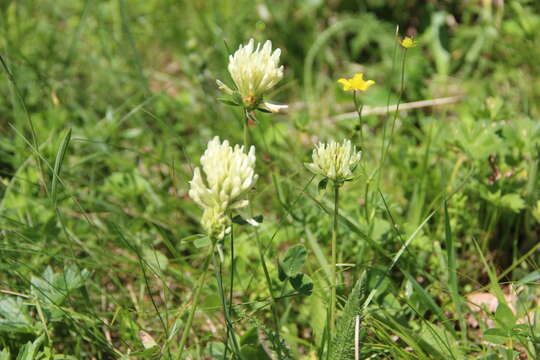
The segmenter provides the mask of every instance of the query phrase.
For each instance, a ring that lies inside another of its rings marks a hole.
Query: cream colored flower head
[[[345,140],[341,143],[333,141],[326,143],[318,143],[312,153],[312,163],[307,164],[308,169],[314,173],[330,179],[336,183],[340,183],[352,177],[352,173],[359,162],[361,158],[361,151],[356,152],[356,147],[351,144],[350,140]]]
[[[278,48],[272,51],[272,43],[268,39],[261,47],[261,43],[256,44],[252,38],[246,45],[241,45],[235,53],[229,57],[229,61],[228,70],[233,80],[245,106],[249,108],[256,108],[263,100],[263,96],[283,78],[283,66],[279,66],[279,61],[281,50]],[[219,80],[217,80],[218,87],[225,92],[231,94],[233,91]],[[270,106],[269,111],[273,111]]]
[[[248,201],[242,198],[250,188],[254,186],[258,178],[254,168],[256,159],[255,156],[255,147],[252,145],[247,155],[244,151],[244,147],[237,145],[234,148],[230,146],[228,141],[220,142],[219,137],[215,137],[209,142],[206,150],[201,158],[202,174],[199,167],[195,168],[193,178],[190,182],[190,187],[189,196],[204,209],[212,209],[224,213],[228,210],[247,206]]]

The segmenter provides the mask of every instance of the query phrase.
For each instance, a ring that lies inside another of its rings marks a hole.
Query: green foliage
[[[331,342],[331,348],[330,359],[335,360],[344,360],[354,358],[354,351],[356,322],[359,321],[361,327],[364,316],[362,313],[362,307],[367,296],[366,291],[365,276],[362,276],[356,283],[350,294],[339,318],[335,335]]]

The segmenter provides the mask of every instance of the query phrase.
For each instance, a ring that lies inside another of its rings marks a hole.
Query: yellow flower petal
[[[344,91],[348,91],[350,88],[350,81],[346,79],[342,78],[340,78],[337,82],[343,85],[343,89]]]
[[[401,42],[401,46],[405,48],[406,49],[412,48],[412,47],[416,46],[416,41],[411,37],[405,37]]]
[[[343,85],[343,90],[346,91],[352,90],[357,91],[365,91],[371,86],[375,84],[376,83],[372,80],[364,80],[363,75],[362,73],[357,73],[350,79],[339,79],[338,82]]]

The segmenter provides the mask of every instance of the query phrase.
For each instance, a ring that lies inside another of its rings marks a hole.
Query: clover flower
[[[351,79],[347,79],[343,78],[339,79],[338,82],[343,85],[343,90],[346,91],[354,90],[355,91],[365,91],[371,86],[375,84],[375,81],[371,80],[364,80],[363,78],[364,74],[360,73],[356,73]]]
[[[337,184],[339,184],[346,180],[350,179],[354,170],[361,159],[361,152],[356,152],[356,147],[351,144],[350,140],[345,140],[341,143],[333,141],[326,143],[318,143],[312,153],[312,163],[307,164],[308,169],[314,173],[330,179]]]
[[[283,78],[283,66],[279,66],[279,61],[281,50],[278,48],[272,51],[272,43],[268,39],[261,47],[261,43],[256,44],[252,38],[246,45],[241,45],[235,53],[229,56],[229,61],[228,70],[235,84],[244,106],[250,109],[255,109],[263,103],[266,109],[275,112],[283,109],[284,105],[277,107],[273,104],[264,103],[263,98],[263,96]],[[218,80],[216,80],[219,89],[230,95],[234,94],[234,91],[222,82]]]
[[[254,171],[255,159],[255,147],[252,145],[247,155],[244,151],[244,147],[237,145],[232,148],[227,140],[222,142],[216,135],[208,144],[206,150],[201,158],[201,168],[195,168],[193,177],[190,183],[189,195],[204,211],[201,223],[208,235],[221,239],[228,232],[229,220],[226,215],[227,211],[244,207],[248,205],[248,200],[242,198],[256,182],[259,176]]]
[[[401,42],[401,46],[405,48],[406,49],[408,49],[416,46],[417,42],[411,37],[405,37]]]
[[[243,146],[235,145],[233,149],[225,139],[222,144],[217,136],[209,142],[206,150],[201,158],[202,171],[204,172],[204,180],[199,167],[195,169],[193,178],[190,182],[191,188],[188,195],[204,209],[211,208],[219,209],[224,212],[230,209],[242,208],[248,205],[247,201],[240,198],[254,185],[258,178],[254,171],[255,159],[255,147],[251,146],[250,151],[246,154]]]

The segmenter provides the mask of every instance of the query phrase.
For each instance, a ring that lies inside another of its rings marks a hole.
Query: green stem
[[[203,287],[208,272],[210,261],[215,249],[215,245],[216,241],[212,240],[212,245],[203,265],[203,272],[200,278],[196,288],[191,309],[185,326],[184,327],[182,336],[179,348],[179,353],[176,359],[181,359],[187,340],[188,334],[192,324],[194,315],[196,311],[202,287]]]
[[[225,319],[227,329],[227,333],[230,334],[231,339],[235,354],[240,359],[242,359],[240,349],[232,323],[230,319],[230,314],[228,310],[227,302],[225,296],[222,279],[221,263],[219,259],[218,260],[214,253],[214,258],[216,278],[218,285],[218,289],[220,297],[223,312]],[[226,341],[228,342],[228,337]],[[228,343],[225,345],[228,346]]]
[[[335,326],[336,318],[337,298],[336,294],[337,282],[337,273],[336,269],[337,263],[337,253],[336,248],[338,229],[339,205],[339,185],[334,182],[334,205],[333,224],[331,244],[332,267],[331,270],[331,284],[332,292],[331,290],[330,317],[330,337],[335,336]]]
[[[262,246],[257,228],[255,228],[256,239],[260,261],[264,272],[265,280],[271,299],[271,309],[276,335],[279,342],[281,338],[280,335],[279,319],[277,309],[277,301],[273,293],[272,288],[272,284],[267,265],[265,259],[263,246]],[[244,147],[248,152],[248,126],[249,116],[247,110],[244,109]],[[281,356],[280,346],[275,346],[279,360]],[[253,216],[253,210],[250,202],[250,215]]]
[[[248,151],[249,135],[248,123],[249,119],[248,113],[246,109],[244,109],[244,113],[243,130],[243,142],[245,151]]]
[[[396,58],[398,43],[398,27],[396,30],[394,45],[392,59],[392,65],[390,75],[390,79],[392,79],[394,75],[395,69]],[[386,139],[386,133],[387,127],[386,120],[383,125],[383,133],[381,151],[381,159],[383,158],[384,154],[385,145]],[[387,111],[386,113],[387,119],[390,117],[389,110],[391,95],[392,91],[391,90],[391,84],[388,90],[387,103]]]
[[[229,316],[231,316],[232,312],[233,297],[234,281],[234,258],[235,254],[234,249],[234,226],[231,220],[230,240],[231,242],[230,246],[231,256],[230,269],[229,300],[229,304],[228,308]],[[231,332],[227,326],[226,337],[226,344],[228,344],[229,337]],[[228,346],[225,346],[224,357],[225,359],[227,355]]]
[[[368,227],[368,229],[370,225],[369,212],[369,189],[371,181],[371,180],[369,177],[365,185],[364,204],[364,214],[366,222],[366,224]]]
[[[399,107],[403,96],[404,90],[404,81],[405,67],[406,61],[407,49],[404,49],[403,54],[402,64],[401,71],[401,80],[400,91],[398,100],[392,123],[390,134],[383,158],[381,161],[381,169],[384,165],[384,161],[389,150],[392,140],[395,128],[395,126],[399,112]]]
[[[377,178],[376,187],[378,190],[380,182],[380,178],[384,164],[392,141],[393,133],[394,135],[395,126],[399,112],[399,108],[402,98],[404,91],[404,79],[406,59],[407,49],[404,49],[401,70],[401,79],[400,90],[398,100],[391,125],[391,129],[387,144],[385,145],[386,130],[386,126],[384,126],[383,131],[383,140],[381,152],[381,161],[379,167]]]
[[[359,104],[358,96],[357,95],[357,91],[354,91],[354,93],[353,97],[356,111],[358,115],[358,129],[360,136],[360,141],[362,150],[363,150],[364,142],[363,129],[362,116],[363,104]]]
[[[279,341],[280,337],[280,332],[279,319],[276,306],[277,302],[273,294],[271,281],[265,259],[264,254],[264,250],[261,243],[259,238],[258,229],[255,229],[256,239],[259,255],[260,261],[262,265],[266,283],[272,301],[271,304],[271,308],[274,325],[278,341]],[[278,359],[282,358],[281,357],[280,347],[276,345],[276,350],[278,354]]]

